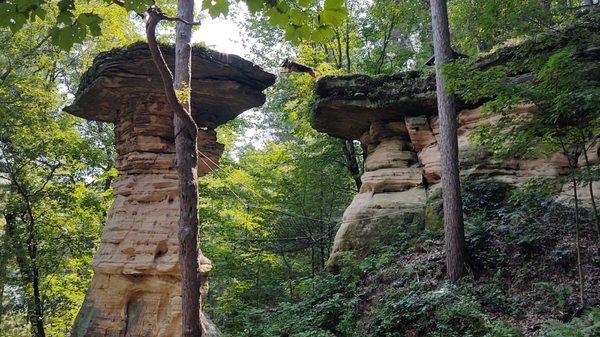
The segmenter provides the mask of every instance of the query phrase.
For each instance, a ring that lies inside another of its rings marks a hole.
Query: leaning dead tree
[[[203,333],[200,322],[200,288],[197,241],[199,221],[198,214],[197,155],[198,151],[197,144],[198,128],[191,114],[191,45],[192,25],[199,24],[193,22],[194,10],[194,0],[178,0],[177,17],[170,17],[164,14],[155,2],[147,11],[146,32],[147,40],[153,60],[159,72],[163,82],[167,102],[174,111],[174,125],[176,156],[176,161],[179,183],[180,210],[179,215],[179,262],[181,274],[182,322],[182,337],[200,337]],[[163,56],[156,38],[156,27],[162,21],[176,21],[175,68],[174,77]],[[114,0],[118,5],[125,6],[120,0]]]

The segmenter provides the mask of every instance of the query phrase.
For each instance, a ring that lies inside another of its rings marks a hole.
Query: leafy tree
[[[51,16],[24,24],[18,32],[0,29],[0,39],[3,50],[0,60],[0,101],[0,244],[0,334],[14,336],[67,335],[84,295],[91,276],[91,259],[106,213],[106,208],[111,198],[109,182],[115,173],[113,168],[112,130],[107,130],[106,126],[87,122],[61,112],[60,108],[82,69],[98,51],[135,38],[135,34],[128,32],[123,20],[124,12],[106,12],[106,20],[101,24],[107,29],[113,30],[117,35],[98,39],[92,44],[82,45],[67,53],[54,46],[47,34],[48,28],[56,24]],[[106,10],[89,3],[86,7],[101,12]]]
[[[597,141],[597,135],[600,129],[600,115],[597,108],[600,104],[600,91],[597,79],[588,70],[585,60],[584,46],[577,43],[588,33],[576,27],[568,31],[568,36],[548,34],[535,43],[528,43],[515,48],[515,61],[482,71],[478,70],[467,62],[451,70],[453,86],[459,91],[468,87],[468,91],[462,91],[464,98],[471,101],[488,100],[484,107],[488,112],[501,116],[496,124],[482,126],[473,138],[500,158],[517,157],[537,157],[560,152],[567,158],[570,173],[568,177],[571,181],[574,194],[575,210],[574,225],[577,244],[577,253],[580,303],[584,306],[584,277],[581,265],[578,188],[581,172],[578,167],[579,158]],[[568,39],[569,43],[557,51],[546,51],[544,46],[552,39]],[[517,113],[514,108],[524,104],[532,104],[535,111],[529,114]],[[525,80],[515,80],[515,74],[521,74]]]
[[[315,275],[323,270],[341,214],[355,192],[351,178],[347,175],[339,142],[315,131],[309,124],[313,102],[312,91],[312,79],[303,75],[292,75],[277,82],[263,111],[265,115],[251,115],[219,129],[220,141],[226,144],[226,152],[218,170],[201,180],[201,216],[203,223],[202,247],[211,258],[215,267],[211,273],[211,289],[206,309],[219,326],[233,335],[243,335],[253,310],[275,307],[282,301],[298,301],[312,290]],[[251,123],[260,140],[247,141],[247,123]],[[199,160],[207,160],[200,155]]]

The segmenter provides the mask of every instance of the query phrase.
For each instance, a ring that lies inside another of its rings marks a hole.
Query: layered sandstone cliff
[[[166,103],[162,90],[162,82],[153,64],[146,44],[138,43],[128,47],[101,54],[84,76],[74,103],[65,110],[71,113],[89,119],[115,123],[116,168],[120,171],[112,184],[116,199],[110,209],[98,250],[93,259],[94,276],[73,329],[73,336],[138,336],[173,337],[181,335],[181,308],[178,236],[179,200],[178,179],[175,164],[175,153],[172,111]],[[196,47],[193,52],[192,114],[201,129],[199,135],[198,174],[202,176],[212,170],[222,154],[223,146],[217,142],[214,128],[234,118],[245,110],[262,105],[265,99],[262,91],[274,83],[274,76],[238,56],[224,54]],[[211,261],[200,254],[200,267],[203,297],[207,290],[206,277],[211,268]],[[172,63],[174,51],[172,47],[162,46],[167,61]]]
[[[316,86],[317,102],[312,121],[313,127],[317,130],[342,139],[359,140],[365,153],[364,171],[362,188],[345,211],[341,225],[337,233],[329,262],[330,266],[335,266],[343,253],[350,251],[360,254],[367,254],[372,245],[393,238],[396,233],[431,224],[427,216],[433,195],[439,196],[439,184],[441,172],[435,86],[435,80],[432,74],[427,75],[417,72],[406,72],[393,75],[374,77],[359,75],[326,77],[318,81]],[[496,179],[515,184],[537,177],[562,175],[568,171],[568,162],[562,154],[542,158],[525,160],[516,158],[508,161],[499,161],[471,141],[469,136],[476,127],[486,123],[494,123],[496,118],[482,113],[481,104],[468,104],[458,101],[458,133],[460,166],[462,178],[477,179]],[[519,46],[499,50],[476,61],[475,66],[484,68],[514,60],[519,52]],[[589,43],[584,45],[581,57],[597,65],[600,57],[595,39],[590,38]],[[544,47],[553,50],[559,48],[570,40],[568,30]],[[587,153],[591,161],[598,161],[598,144],[594,144]],[[532,106],[524,105],[516,109],[515,114],[534,113]],[[514,80],[521,81],[531,79],[531,73],[515,74]],[[562,189],[562,195],[567,196],[571,193],[567,183]],[[594,188],[600,195],[600,183],[594,183]],[[583,190],[582,199],[589,198],[589,194]],[[438,217],[434,225],[442,225]]]

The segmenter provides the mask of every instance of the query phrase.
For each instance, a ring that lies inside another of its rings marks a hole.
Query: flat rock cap
[[[391,75],[371,76],[361,75],[325,76],[316,83],[315,92],[317,96],[311,123],[316,130],[342,139],[359,139],[373,122],[390,122],[403,121],[406,116],[437,116],[437,107],[435,75],[431,72],[408,71]],[[510,62],[525,65],[510,72],[511,79],[520,82],[528,80],[536,69],[524,69],[535,62],[525,60],[534,55],[550,54],[577,41],[577,57],[589,64],[588,77],[594,79],[600,76],[598,61],[600,57],[600,49],[598,45],[598,31],[600,31],[600,16],[591,12],[574,24],[557,30],[553,28],[516,44],[504,46],[476,58],[462,59],[476,69],[484,70],[494,66],[505,65]],[[456,98],[457,109],[473,108],[484,103],[484,98],[479,102],[464,102],[459,91]]]
[[[371,123],[378,121],[390,122],[403,120],[406,115],[434,114],[437,109],[436,105],[435,80],[433,76],[423,77],[417,72],[405,72],[399,74],[374,77],[363,75],[326,76],[318,81],[315,88],[317,99],[311,122],[312,126],[318,131],[323,132],[335,137],[346,139],[358,139],[369,127]]]
[[[64,108],[69,113],[91,120],[116,122],[117,112],[124,102],[140,99],[154,99],[165,96],[162,80],[153,62],[147,43],[138,42],[131,45],[99,54],[95,59],[91,67],[84,73],[73,104]],[[195,46],[192,51],[192,114],[198,125],[214,128],[234,118],[245,110],[262,105],[266,96],[261,92],[275,82],[275,75],[266,72],[253,63],[238,56],[221,53],[203,47]],[[175,49],[172,45],[161,45],[161,50],[169,66],[173,69]]]

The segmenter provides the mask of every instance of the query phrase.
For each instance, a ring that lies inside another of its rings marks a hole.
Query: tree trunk
[[[575,220],[576,242],[577,266],[578,270],[579,288],[579,292],[580,302],[582,309],[585,305],[584,292],[584,280],[582,266],[580,247],[580,239],[579,216],[579,209],[577,189],[577,182],[576,178],[574,174],[574,168],[572,171],[572,182],[574,190],[575,212]]]
[[[11,252],[11,240],[10,233],[14,231],[14,226],[13,222],[15,218],[14,214],[8,213],[4,214],[5,224],[4,237],[3,235],[2,245],[0,248],[0,327],[2,324],[5,309],[3,305],[4,295],[4,291],[7,279],[7,272],[8,262],[9,256]]]
[[[589,7],[593,6],[593,0],[584,0],[583,2],[585,6],[591,6]]]
[[[31,285],[33,289],[33,318],[32,323],[35,327],[36,333],[36,337],[45,337],[43,304],[42,301],[40,289],[40,280],[37,255],[36,221],[34,216],[33,211],[29,197],[24,195],[23,196],[27,206],[27,213],[29,220],[27,229],[28,233],[27,243],[29,258],[29,266],[28,264]]]
[[[443,64],[452,59],[452,51],[450,47],[450,38],[446,0],[430,0],[433,34],[434,50],[436,70],[436,80],[440,135],[440,144],[442,175],[443,203],[445,230],[445,242],[447,273],[451,282],[456,282],[464,276],[465,250],[464,229],[460,188],[456,112],[454,95],[447,93],[446,88],[446,81],[442,73]]]
[[[351,140],[343,140],[342,147],[344,156],[346,160],[346,166],[352,177],[356,185],[357,191],[360,191],[361,185],[362,185],[360,168],[356,157],[354,145]]]
[[[595,197],[593,191],[593,181],[591,177],[590,166],[591,165],[585,147],[584,148],[583,155],[584,155],[586,170],[589,179],[588,184],[589,191],[592,204],[595,221],[595,229],[597,237],[598,238],[600,238],[600,226],[599,221],[600,223],[597,207],[595,200]]]
[[[181,273],[182,319],[182,336],[187,337],[197,337],[202,335],[202,330],[200,326],[200,289],[197,240],[198,232],[198,222],[197,143],[196,135],[188,131],[185,122],[176,115],[174,116],[175,134],[176,158],[179,181],[180,206],[179,229],[179,260]],[[176,29],[175,63],[174,76],[174,88],[179,94],[179,100],[187,112],[191,114],[191,44],[192,26],[181,22],[177,22]],[[189,22],[193,22],[194,0],[179,0],[177,11],[178,17]]]
[[[337,30],[336,30],[335,34],[336,38],[338,54],[337,67],[338,69],[342,69],[343,65],[343,55],[342,48],[341,39],[340,35]]]
[[[345,33],[345,38],[344,36],[345,44],[346,65],[347,74],[351,72],[351,67],[350,46],[350,29],[349,24],[350,18],[349,16],[346,20]],[[350,12],[350,9],[347,10]]]
[[[43,305],[42,302],[40,290],[40,286],[39,271],[34,260],[29,262],[32,264],[32,272],[33,300],[34,309],[33,311],[34,315],[32,324],[35,324],[36,337],[45,337],[45,332],[43,319],[44,319]]]
[[[27,227],[27,239],[23,242],[17,237],[16,218],[14,215],[5,215],[6,225],[5,234],[14,254],[21,276],[22,287],[26,289],[27,296],[27,313],[28,319],[31,325],[31,335],[35,337],[45,337],[44,318],[43,307],[40,290],[39,271],[37,267],[37,246],[35,242],[35,236],[33,231],[35,230],[33,217],[31,217]],[[32,294],[27,289],[33,289]],[[28,216],[33,215],[28,212]],[[26,245],[27,250],[23,249]]]

